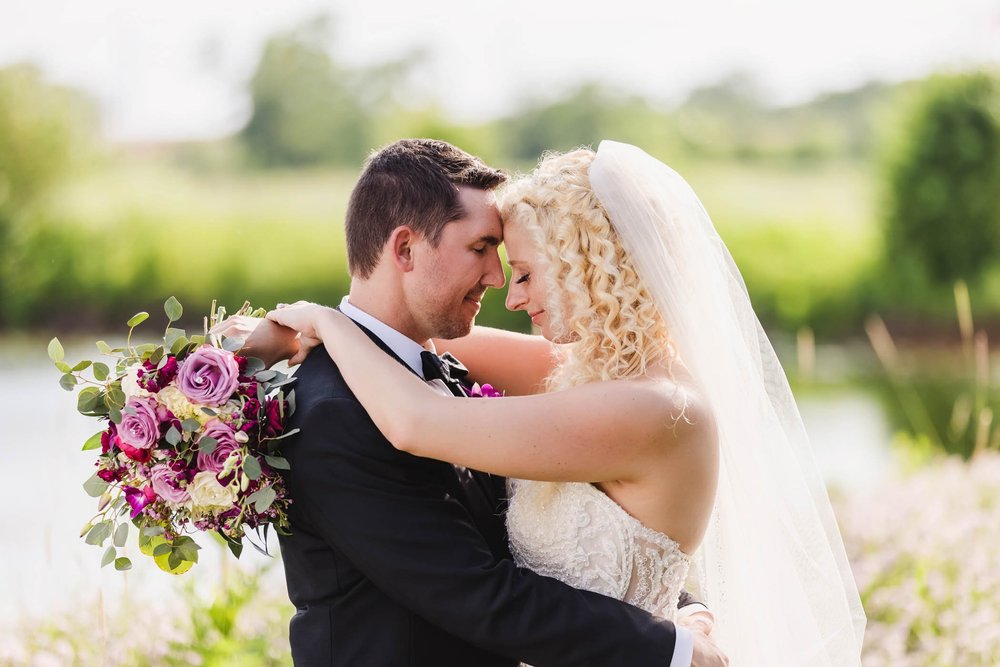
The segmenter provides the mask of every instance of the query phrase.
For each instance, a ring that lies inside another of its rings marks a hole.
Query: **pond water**
[[[80,484],[92,474],[93,454],[79,451],[84,441],[97,430],[93,421],[76,413],[74,396],[58,387],[58,374],[46,356],[43,341],[0,341],[0,442],[5,472],[0,483],[0,573],[0,629],[12,631],[17,622],[62,611],[113,607],[130,598],[168,603],[182,592],[182,581],[158,570],[150,560],[138,554],[133,533],[128,544],[135,568],[126,574],[99,567],[102,550],[85,544],[79,537],[80,528],[93,516],[97,503],[83,492]],[[857,388],[847,387],[799,395],[799,404],[822,473],[830,486],[849,493],[870,489],[893,472],[893,460],[888,445],[892,431],[877,399]],[[212,584],[231,556],[206,536],[201,537],[201,561],[183,580]],[[266,584],[281,596],[285,586],[279,563],[246,548],[238,567],[253,568],[271,565]],[[89,343],[67,345],[67,359],[95,358]]]

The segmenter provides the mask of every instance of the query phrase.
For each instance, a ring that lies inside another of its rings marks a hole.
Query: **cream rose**
[[[152,395],[149,392],[141,388],[138,383],[138,372],[141,365],[137,364],[127,368],[121,380],[121,389],[127,399],[135,397],[143,397]]]
[[[234,490],[229,486],[224,487],[217,481],[215,472],[199,472],[186,489],[194,506],[207,508],[212,507],[228,508],[234,504],[236,497]]]

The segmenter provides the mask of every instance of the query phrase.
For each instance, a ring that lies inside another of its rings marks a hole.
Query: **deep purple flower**
[[[169,502],[180,504],[189,500],[189,495],[182,485],[188,481],[185,470],[176,470],[174,465],[164,463],[160,463],[152,467],[150,474],[152,487],[157,496]]]
[[[213,419],[206,423],[202,432],[202,437],[210,437],[216,440],[217,446],[211,454],[206,454],[199,450],[197,457],[197,470],[213,472],[217,474],[221,472],[224,464],[232,452],[238,448],[234,432],[230,426],[218,419]]]
[[[169,355],[162,368],[157,368],[157,364],[152,363],[150,360],[146,360],[138,370],[138,383],[141,388],[152,393],[156,393],[166,386],[177,376],[178,364],[175,356]]]
[[[178,388],[192,403],[208,406],[220,406],[229,399],[238,386],[239,366],[232,353],[210,345],[203,345],[186,358],[180,366],[177,377]]]
[[[275,398],[268,400],[265,406],[265,414],[266,424],[264,428],[265,437],[273,438],[281,435],[284,431],[284,425],[282,422],[282,410],[287,414],[287,401],[282,407],[282,402]]]
[[[153,502],[156,498],[156,494],[152,486],[148,485],[141,489],[129,486],[123,487],[126,500],[132,508],[131,518],[135,519],[149,503]]]
[[[241,418],[241,430],[248,433],[252,431],[257,427],[261,409],[260,403],[255,396],[245,398],[243,406]]]

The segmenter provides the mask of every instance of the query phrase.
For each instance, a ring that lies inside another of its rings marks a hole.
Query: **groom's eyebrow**
[[[498,237],[490,235],[486,235],[481,237],[477,241],[477,243],[483,243],[494,246],[499,246],[502,241]]]

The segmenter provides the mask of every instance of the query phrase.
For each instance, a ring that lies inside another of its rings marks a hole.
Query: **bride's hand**
[[[302,360],[318,342],[301,336],[294,330],[282,326],[263,318],[244,316],[233,316],[224,320],[211,329],[212,334],[241,339],[245,342],[240,352],[246,356],[259,357],[269,367],[282,360],[289,359],[289,364],[294,365]]]
[[[322,343],[322,336],[319,330],[322,322],[338,317],[345,317],[332,308],[304,301],[300,301],[293,304],[279,304],[277,309],[267,313],[266,318],[279,325],[298,331],[300,335],[300,349],[288,363],[292,365],[303,362],[313,348]]]

